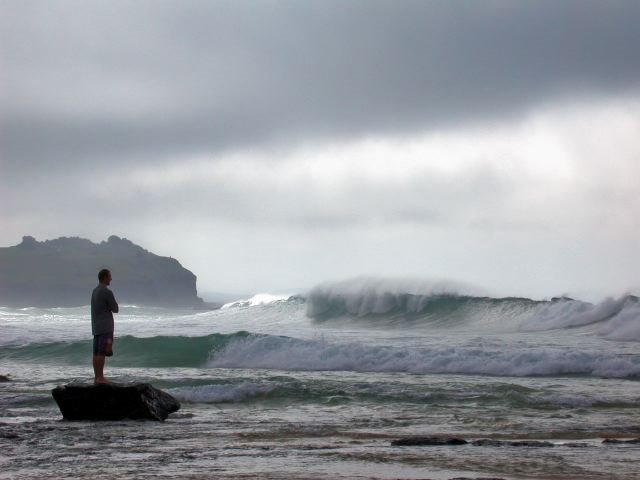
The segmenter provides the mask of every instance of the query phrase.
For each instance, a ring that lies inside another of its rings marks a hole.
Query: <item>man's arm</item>
[[[118,313],[119,309],[118,305],[115,299],[113,292],[109,289],[108,303],[108,307],[110,311],[114,313]]]

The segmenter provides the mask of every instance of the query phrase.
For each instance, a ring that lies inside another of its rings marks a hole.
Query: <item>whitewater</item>
[[[263,294],[229,303],[219,310],[201,311],[123,305],[116,319],[115,356],[107,360],[107,375],[115,381],[148,381],[177,397],[184,407],[163,424],[128,421],[98,423],[62,421],[49,391],[58,384],[92,379],[89,308],[0,308],[0,374],[9,375],[12,381],[0,384],[0,478],[444,478],[490,476],[513,479],[636,479],[639,473],[640,443],[602,443],[604,439],[631,440],[640,436],[640,300],[629,293],[594,303],[563,297],[546,300],[489,297],[462,285],[363,278],[322,284],[302,295]],[[527,447],[487,442],[460,446],[392,447],[391,441],[413,435],[482,439],[551,442],[545,446]]]

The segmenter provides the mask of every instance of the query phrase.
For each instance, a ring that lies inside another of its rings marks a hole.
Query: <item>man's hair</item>
[[[111,274],[110,270],[106,269],[101,269],[98,274],[98,278],[100,282],[105,278]]]

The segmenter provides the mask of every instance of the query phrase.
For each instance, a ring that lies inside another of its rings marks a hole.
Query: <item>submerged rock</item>
[[[507,480],[501,477],[455,477],[448,480]]]
[[[11,380],[9,376],[7,375],[0,375],[0,383],[5,382],[10,382]]]
[[[468,443],[466,440],[458,438],[440,437],[409,437],[392,441],[391,446],[432,446],[455,445],[464,445]]]
[[[478,439],[472,441],[472,445],[477,446],[481,446],[498,447],[505,446],[506,442],[500,440],[490,439]]]
[[[605,439],[602,443],[605,444],[640,444],[640,437],[633,439],[625,440],[610,438]]]
[[[450,446],[470,444],[474,446],[495,447],[511,446],[514,447],[555,447],[553,443],[546,441],[527,440],[517,441],[509,441],[490,439],[478,439],[471,441],[454,437],[423,437],[418,436],[414,437],[408,437],[392,441],[391,446]]]
[[[552,447],[556,446],[553,443],[546,441],[529,440],[515,441],[507,441],[491,439],[479,439],[473,441],[471,445],[478,446],[482,446],[499,447],[504,446],[527,447]]]
[[[522,441],[513,441],[506,443],[510,446],[525,447],[552,447],[556,446],[552,443],[547,441],[524,440]]]
[[[52,395],[58,405],[63,416],[67,420],[104,420],[145,419],[162,421],[166,419],[168,415],[180,409],[180,404],[173,396],[146,383],[139,383],[121,384],[113,383],[100,385],[76,383],[59,386],[52,390]]]

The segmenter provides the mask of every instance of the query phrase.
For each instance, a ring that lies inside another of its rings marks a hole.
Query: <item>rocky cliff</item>
[[[112,236],[107,240],[97,244],[85,239],[74,237],[66,237],[39,242],[32,237],[26,236],[19,245],[0,249],[0,305],[19,306],[72,306],[89,304],[92,289],[98,283],[97,274],[100,269],[107,268],[112,271],[113,279],[111,286],[120,304],[136,304],[166,306],[204,306],[196,291],[196,275],[182,267],[176,259],[156,255],[124,238]]]

